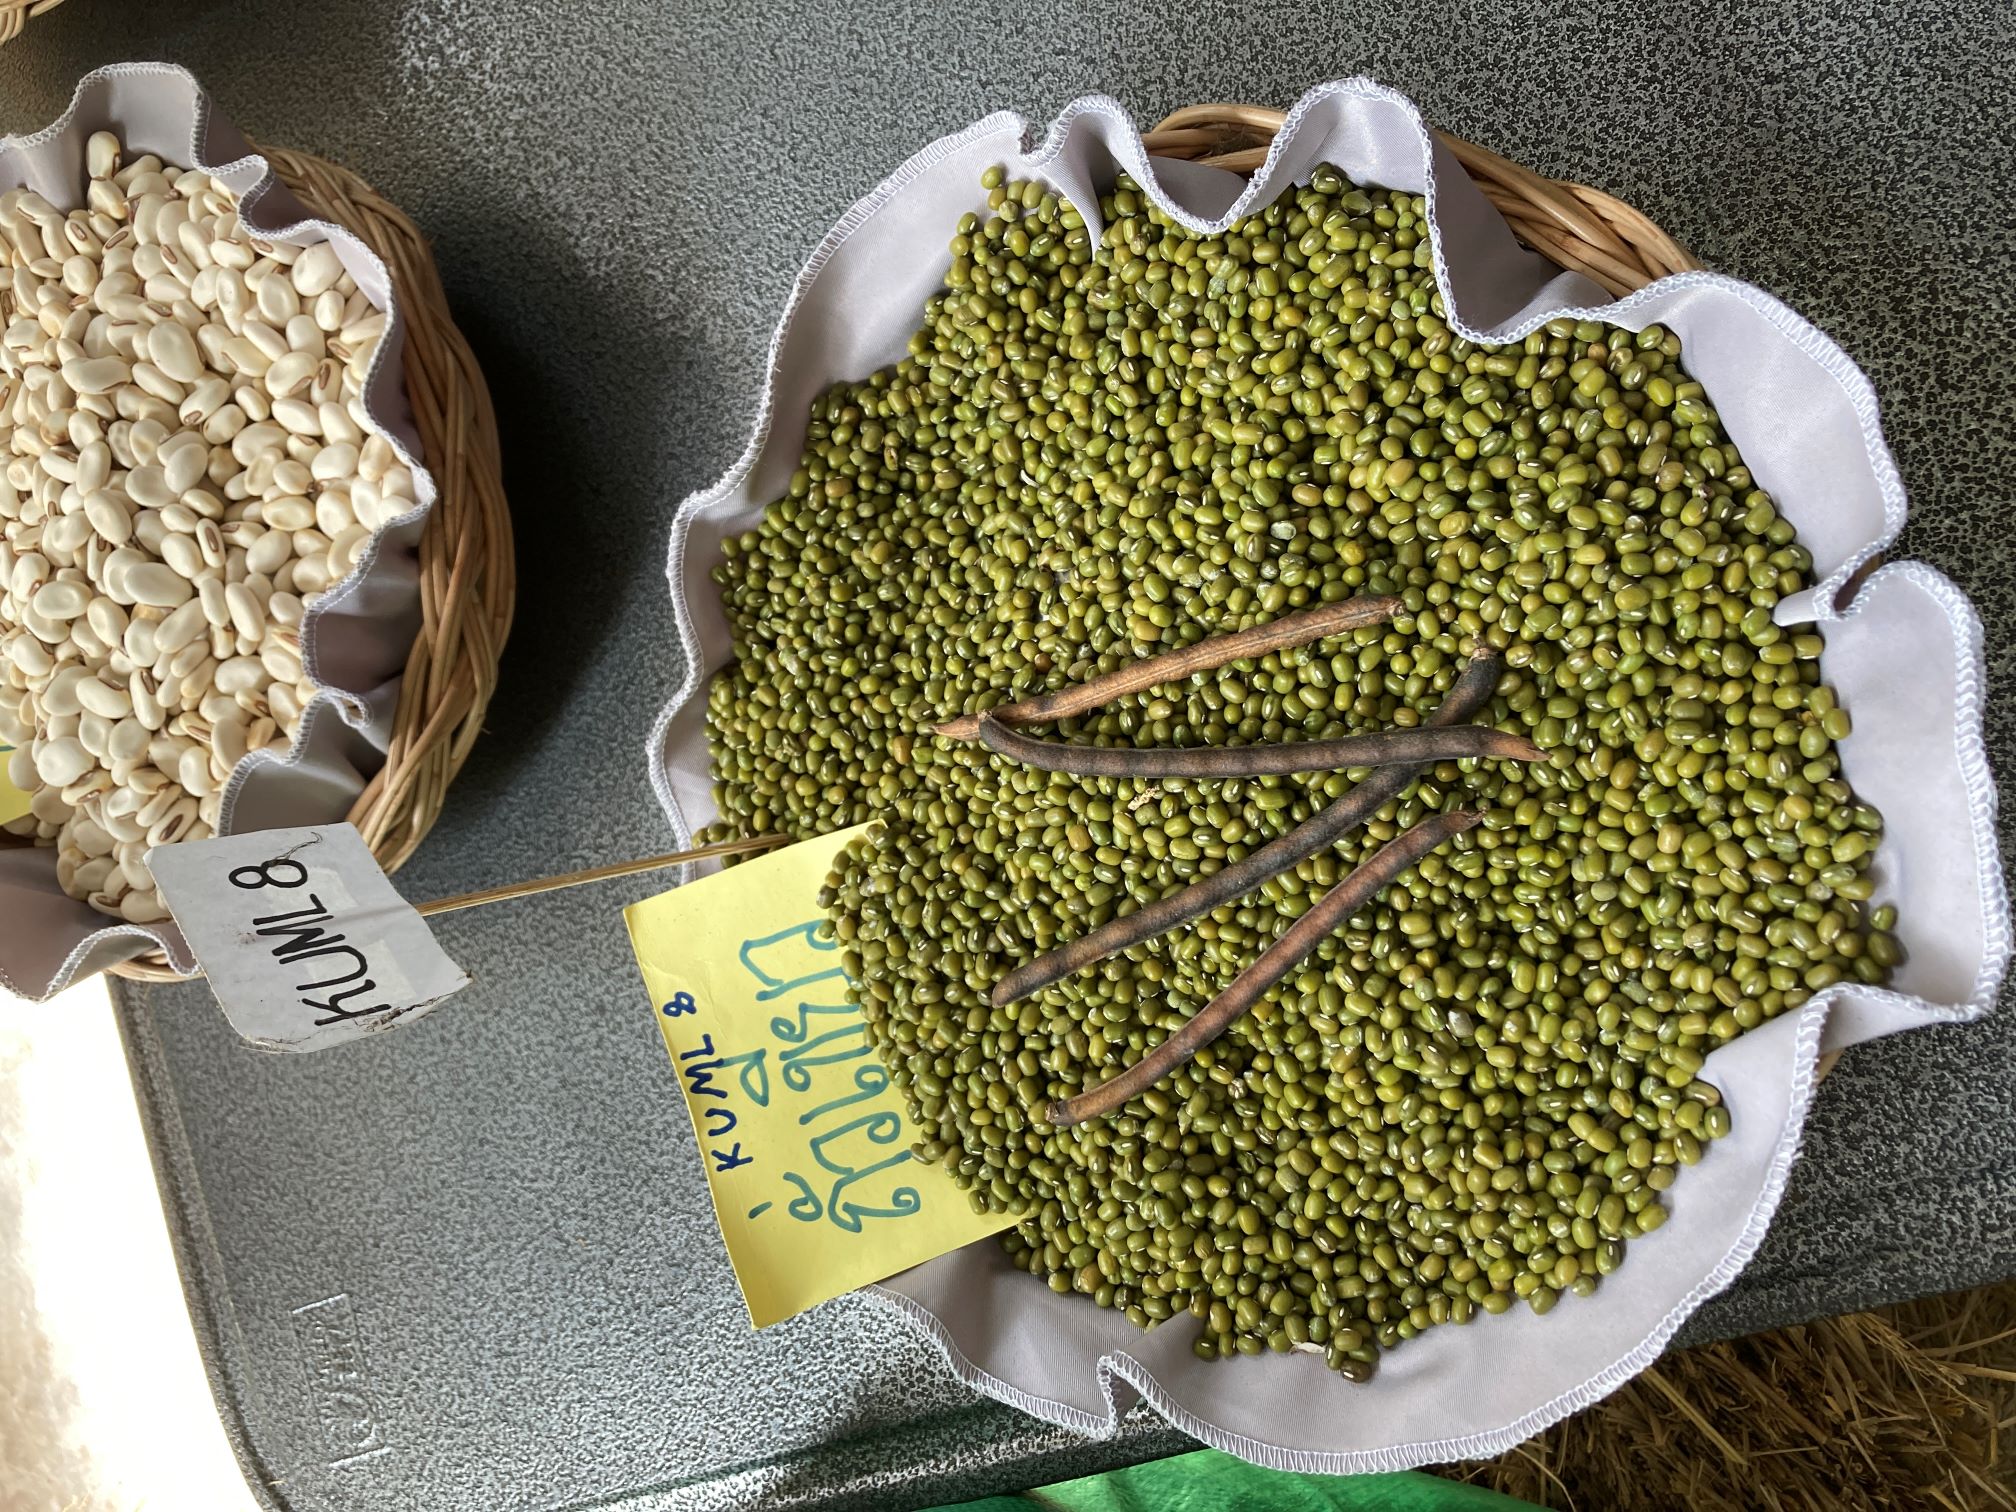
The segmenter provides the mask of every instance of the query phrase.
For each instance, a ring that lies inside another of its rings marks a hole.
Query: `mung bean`
[[[1881,818],[1853,798],[1836,755],[1847,714],[1818,678],[1819,636],[1774,616],[1811,578],[1811,560],[1729,439],[1670,331],[1559,318],[1504,348],[1471,343],[1448,322],[1419,197],[1359,188],[1328,167],[1215,236],[1181,229],[1124,177],[1100,197],[1096,222],[1051,189],[991,172],[904,360],[814,401],[798,467],[753,532],[728,540],[716,575],[738,655],[708,690],[720,833],[817,835],[878,819],[837,861],[824,898],[872,1038],[919,1131],[918,1158],[942,1162],[981,1208],[1019,1216],[1003,1240],[1018,1266],[1147,1327],[1187,1311],[1203,1358],[1310,1348],[1352,1380],[1421,1329],[1511,1307],[1574,1308],[1666,1214],[1661,1193],[1731,1128],[1710,1052],[1838,981],[1878,981],[1905,953],[1893,911],[1870,896]],[[1037,771],[970,740],[984,712],[1076,750],[1217,752],[1474,722],[1532,741],[1547,758],[1213,777]],[[1415,864],[1281,975],[1217,1038],[1101,1118],[1060,1128],[1042,1113],[1157,1053],[1377,851],[1420,824],[1475,809],[1482,822]],[[1232,659],[1155,660],[1372,596],[1395,607],[1310,644],[1252,641]],[[931,738],[949,714],[964,742]]]

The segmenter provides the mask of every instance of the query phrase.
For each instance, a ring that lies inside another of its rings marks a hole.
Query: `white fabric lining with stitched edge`
[[[794,468],[810,402],[823,388],[896,361],[947,264],[945,245],[960,214],[985,207],[977,175],[993,163],[1054,184],[1097,226],[1096,188],[1124,169],[1193,230],[1212,232],[1328,161],[1360,181],[1427,195],[1434,265],[1456,328],[1471,339],[1506,343],[1560,315],[1673,328],[1759,483],[1772,492],[1816,559],[1817,588],[1785,611],[1814,616],[1827,636],[1824,669],[1857,722],[1841,749],[1848,776],[1889,825],[1875,874],[1881,896],[1898,902],[1909,959],[1889,991],[1844,984],[1713,1054],[1707,1071],[1731,1103],[1736,1129],[1668,1191],[1673,1221],[1632,1245],[1626,1265],[1591,1299],[1570,1298],[1544,1320],[1521,1309],[1462,1328],[1433,1328],[1386,1357],[1373,1384],[1354,1388],[1305,1355],[1197,1362],[1184,1319],[1144,1334],[1116,1315],[1035,1284],[986,1241],[869,1288],[929,1333],[962,1381],[1044,1419],[1090,1433],[1111,1432],[1134,1394],[1200,1441],[1277,1468],[1344,1474],[1496,1454],[1607,1393],[1650,1364],[1688,1316],[1738,1275],[1763,1238],[1796,1155],[1819,1052],[1918,1025],[1976,1018],[1991,1008],[2010,955],[2008,908],[1994,832],[1995,797],[1981,735],[1981,627],[1962,594],[1930,568],[1906,562],[1878,570],[1846,611],[1834,607],[1851,576],[1897,536],[1906,502],[1868,380],[1832,340],[1768,294],[1719,274],[1678,274],[1619,301],[1524,250],[1404,97],[1362,78],[1320,86],[1297,103],[1250,186],[1195,165],[1154,165],[1124,110],[1099,96],[1074,102],[1034,147],[1019,116],[998,114],[922,150],[849,211],[822,240],[794,285],[773,339],[749,447],[723,479],[680,504],[666,565],[686,675],[656,725],[648,753],[654,787],[680,844],[714,816],[704,726],[704,682],[732,653],[709,571],[723,537],[752,528]]]

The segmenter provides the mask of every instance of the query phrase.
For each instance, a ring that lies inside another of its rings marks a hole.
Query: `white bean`
[[[340,532],[331,540],[330,555],[334,562],[341,567],[342,572],[347,575],[368,545],[373,532],[370,527],[358,523]]]
[[[94,535],[88,517],[80,513],[60,515],[47,521],[41,539],[42,549],[60,566],[75,566],[77,554]]]
[[[172,405],[179,405],[186,396],[185,387],[170,378],[157,367],[150,362],[135,362],[132,367],[132,377],[134,382],[147,393]]]
[[[154,642],[160,650],[172,653],[189,644],[207,625],[201,600],[191,599],[174,609],[154,628]]]
[[[59,788],[67,786],[91,770],[95,758],[74,736],[37,743],[34,752],[34,772],[42,783]]]
[[[138,718],[129,716],[117,721],[108,740],[108,755],[117,762],[134,762],[145,752],[151,732]],[[130,690],[128,697],[129,708],[132,703]]]
[[[301,310],[300,296],[289,279],[270,277],[261,281],[257,293],[257,303],[261,316],[272,326],[283,326]]]
[[[126,383],[132,374],[127,363],[114,356],[73,360],[64,364],[62,370],[63,381],[79,393],[100,394],[107,393]]]
[[[114,784],[110,773],[100,768],[95,767],[78,780],[60,789],[60,795],[63,803],[74,810],[112,790]],[[74,738],[84,741],[84,725],[80,718],[80,727]]]
[[[269,421],[261,421],[247,425],[233,436],[229,444],[232,456],[241,467],[249,467],[264,454],[279,452],[287,438],[284,428]]]
[[[329,485],[315,499],[315,528],[331,539],[358,523],[348,492],[337,485]]]
[[[242,584],[227,584],[225,595],[232,623],[240,635],[256,641],[265,633],[265,609],[253,592]]]
[[[288,321],[282,332],[288,343],[291,354],[309,354],[319,363],[326,355],[326,335],[305,307],[303,312]]]
[[[189,443],[176,448],[161,468],[168,489],[172,495],[178,498],[187,493],[206,477],[210,464],[210,455],[200,436],[194,432],[185,431],[179,434],[189,437]]]
[[[108,131],[100,131],[92,134],[87,141],[86,148],[87,171],[91,179],[109,179],[119,171],[123,154],[122,144],[117,135]]]
[[[148,343],[149,360],[168,377],[181,384],[190,385],[198,384],[206,377],[202,357],[193,333],[178,321],[166,321],[152,328]]]
[[[128,662],[137,667],[151,667],[161,656],[161,648],[155,642],[152,619],[136,619],[127,626],[127,632],[118,644]]]
[[[319,436],[321,432],[319,411],[316,405],[305,400],[296,398],[275,398],[272,404],[272,418],[294,436]]]
[[[158,769],[149,768],[136,775],[142,779],[152,777],[153,792],[136,812],[142,826],[150,828],[160,822],[182,798],[178,790]]]
[[[126,823],[134,818],[149,796],[133,783],[138,771],[137,766],[134,771],[127,773],[122,786],[101,801],[99,807],[100,821],[116,842],[127,843],[144,833],[144,827]]]
[[[122,546],[130,540],[132,535],[132,514],[126,502],[107,490],[101,489],[85,498],[83,507],[85,516],[96,533],[109,545]]]
[[[263,375],[273,360],[260,347],[243,335],[231,338],[225,345],[223,355],[230,367],[236,371],[256,378]]]
[[[163,541],[173,532],[172,525],[160,511],[143,508],[132,516],[132,534],[134,544],[145,551],[158,555]]]
[[[159,898],[157,892],[150,890],[143,891],[136,888],[125,893],[119,902],[119,913],[127,922],[142,925],[162,922],[169,917],[169,911]]]
[[[101,760],[107,758],[110,732],[114,725],[102,715],[92,712],[88,708],[80,715],[76,738],[94,758]],[[106,779],[106,785],[110,785],[109,775]],[[90,686],[103,686],[94,682]]]
[[[197,584],[199,599],[204,617],[210,627],[220,629],[229,627],[230,615],[223,582],[213,575],[206,575]]]
[[[242,336],[256,348],[269,365],[287,354],[289,349],[283,334],[272,325],[253,319],[247,319],[242,326]]]
[[[164,563],[182,578],[194,583],[205,571],[206,566],[201,549],[191,535],[171,534],[161,542],[160,550]]]
[[[50,646],[57,647],[67,638],[67,631],[62,623],[49,620],[35,612],[31,604],[21,606],[20,617],[22,626]]]
[[[332,482],[355,474],[359,448],[353,444],[340,442],[323,447],[310,466],[311,475],[318,482]]]
[[[103,489],[109,481],[112,461],[109,447],[100,439],[80,445],[75,480],[79,493],[87,496]]]
[[[169,432],[164,421],[145,411],[147,406],[137,399],[133,406],[136,412],[131,417],[132,423],[129,433],[129,442],[137,466],[156,462],[160,445],[168,438]],[[132,395],[134,390],[123,390],[122,395]],[[169,418],[175,418],[170,411]]]
[[[87,621],[94,634],[108,646],[121,643],[129,624],[129,618],[124,609],[109,598],[96,596],[87,612]]]
[[[246,564],[249,571],[268,576],[282,564],[290,559],[292,554],[291,539],[286,531],[276,529],[263,531],[246,549]]]
[[[329,567],[326,556],[296,561],[293,565],[293,578],[295,585],[305,593],[311,595],[324,591],[336,580]]]
[[[246,414],[234,403],[225,403],[203,423],[202,433],[205,440],[213,444],[224,444],[232,442],[248,423]]]
[[[326,242],[304,247],[290,270],[293,288],[303,298],[315,298],[333,289],[345,272],[335,247]]]
[[[215,790],[215,784],[211,776],[211,758],[209,750],[192,743],[183,753],[173,774],[184,790],[200,798]]]
[[[271,364],[263,376],[263,386],[273,399],[289,398],[300,394],[312,381],[319,358],[303,350],[292,350]]]
[[[199,639],[183,647],[168,659],[166,677],[179,683],[186,679],[206,661],[211,659],[210,644],[206,639]]]
[[[89,608],[92,596],[89,589],[85,584],[72,580],[57,580],[44,585],[35,592],[32,600],[34,613],[52,621],[70,621],[83,616]]]
[[[193,591],[189,578],[165,563],[141,563],[131,568],[125,575],[125,587],[136,602],[171,609],[188,602]]]
[[[50,563],[38,552],[28,551],[17,556],[8,588],[16,599],[27,599],[50,575]],[[308,514],[312,519],[312,509]]]
[[[80,680],[77,686],[76,695],[81,708],[86,712],[115,722],[126,718],[132,712],[131,694],[123,687],[116,687],[95,677]]]
[[[135,670],[129,682],[129,691],[134,705],[135,717],[148,731],[157,731],[165,725],[166,714],[159,700],[157,686],[147,672]]]
[[[158,509],[175,500],[181,490],[170,489],[164,468],[150,462],[136,467],[128,473],[125,483],[126,492],[135,504],[142,508]]]
[[[54,666],[54,658],[46,647],[32,634],[18,633],[7,644],[7,655],[13,666],[26,677],[33,679],[45,678]]]
[[[212,770],[220,770],[226,777],[241,762],[247,752],[245,723],[242,714],[234,709],[234,717],[218,719],[212,726]]]
[[[232,658],[220,663],[216,669],[215,684],[219,690],[229,693],[248,692],[264,683],[270,675],[260,658],[246,656]]]
[[[55,730],[63,719],[76,716],[82,709],[76,698],[76,686],[90,674],[81,666],[73,663],[58,667],[44,686],[40,701],[50,729]]]
[[[211,268],[210,242],[207,233],[192,220],[183,217],[176,227],[176,242],[188,267],[198,270],[196,277],[200,277]]]
[[[307,499],[298,495],[284,495],[266,499],[262,506],[262,521],[274,532],[289,533],[310,528],[315,524],[315,510]]]

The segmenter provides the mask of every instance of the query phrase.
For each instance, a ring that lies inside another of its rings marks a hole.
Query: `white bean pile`
[[[371,432],[359,393],[386,319],[357,289],[332,247],[267,244],[246,232],[233,195],[213,178],[145,156],[126,164],[119,138],[102,132],[89,139],[86,204],[65,214],[25,188],[0,195],[0,698],[0,744],[14,744],[8,776],[33,798],[31,813],[8,829],[56,848],[63,888],[105,914],[144,924],[167,917],[144,861],[150,847],[212,835],[229,775],[250,752],[288,749],[314,688],[303,671],[299,630],[306,602],[350,573],[378,527],[414,509],[414,479],[384,438]]]

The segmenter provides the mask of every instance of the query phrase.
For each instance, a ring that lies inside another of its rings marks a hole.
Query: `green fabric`
[[[1332,1476],[1263,1470],[1216,1450],[1199,1451],[1037,1489],[1019,1496],[994,1497],[935,1512],[1519,1512],[1532,1504],[1427,1474],[1408,1473]]]

